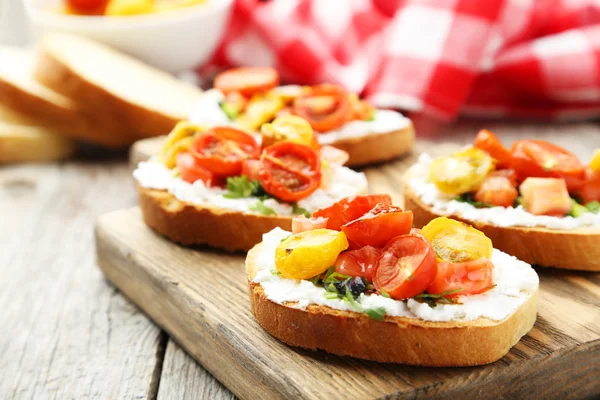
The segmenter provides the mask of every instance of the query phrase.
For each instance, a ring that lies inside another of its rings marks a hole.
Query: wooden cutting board
[[[250,312],[243,255],[231,255],[213,250],[184,248],[170,243],[146,227],[137,208],[105,214],[98,220],[96,231],[98,262],[106,277],[166,331],[201,364],[240,398],[373,398],[392,397],[431,398],[578,398],[600,396],[598,373],[600,366],[600,274],[561,271],[553,269],[538,269],[541,281],[539,313],[535,327],[501,360],[488,366],[463,368],[422,368],[370,362],[291,348],[268,335],[258,326]]]

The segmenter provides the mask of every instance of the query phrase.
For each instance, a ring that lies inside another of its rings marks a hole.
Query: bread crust
[[[259,324],[271,335],[289,345],[315,350],[319,349],[342,356],[349,356],[376,361],[425,366],[470,366],[487,364],[502,358],[533,326],[536,319],[538,296],[538,289],[513,314],[501,321],[494,321],[486,318],[465,322],[434,322],[411,318],[386,316],[383,321],[377,321],[362,313],[338,310],[324,306],[312,305],[300,310],[294,302],[283,305],[268,300],[261,285],[252,281],[257,273],[257,260],[262,244],[258,244],[249,252],[246,261],[246,268],[252,312]]]
[[[335,141],[332,146],[345,151],[349,154],[349,159],[346,165],[350,167],[358,167],[378,163],[386,162],[411,152],[415,143],[415,132],[412,123],[407,126],[397,130],[379,134],[369,134],[362,136]],[[320,135],[327,135],[326,132]]]
[[[452,218],[469,224],[484,232],[492,241],[494,247],[532,265],[548,266],[566,269],[590,271],[600,271],[600,228],[586,227],[570,230],[555,230],[538,227],[501,227],[485,222],[467,220],[451,214]],[[405,209],[413,211],[413,222],[415,227],[420,228],[433,219],[442,216],[433,212],[432,208],[422,202],[412,188],[404,181],[404,192]]]
[[[237,251],[247,251],[262,240],[262,235],[277,227],[291,231],[292,217],[286,216],[268,216],[255,213],[247,213],[215,207],[195,205],[180,201],[165,190],[148,189],[137,185],[140,206],[145,223],[160,234],[175,242],[185,245],[206,245],[232,252]]]

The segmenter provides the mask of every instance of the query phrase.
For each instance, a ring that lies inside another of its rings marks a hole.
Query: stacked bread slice
[[[190,108],[201,94],[201,90],[174,77],[115,50],[90,40],[66,34],[54,34],[42,38],[36,52],[18,48],[0,47],[0,106],[4,111],[0,113],[1,132],[11,131],[13,138],[19,137],[19,132],[31,132],[34,126],[41,143],[50,150],[47,140],[56,135],[55,143],[64,145],[72,139],[88,142],[112,149],[125,148],[138,139],[168,133],[178,121],[187,117]],[[14,143],[22,143],[22,153],[27,153],[32,142],[31,134],[22,140]],[[5,136],[0,136],[0,163],[4,158],[2,148],[7,148]],[[22,154],[23,161],[27,160],[26,154]]]

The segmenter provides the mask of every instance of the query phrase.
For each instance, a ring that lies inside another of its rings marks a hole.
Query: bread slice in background
[[[163,135],[169,132],[179,120],[187,119],[191,107],[201,95],[201,90],[194,86],[178,80],[171,75],[106,46],[90,40],[66,34],[53,34],[42,38],[39,48],[39,53],[34,74],[38,81],[49,88],[77,102],[80,106],[92,111],[111,123],[111,127],[141,137]]]
[[[70,156],[75,150],[75,143],[70,139],[62,136],[53,131],[43,127],[36,126],[34,121],[9,109],[0,106],[0,163],[35,162],[46,162],[60,160]]]
[[[35,56],[33,52],[22,48],[0,46],[0,104],[4,109],[4,115],[9,112],[23,116],[31,122],[24,124],[44,127],[67,137],[91,142],[105,147],[116,148],[126,147],[134,141],[136,137],[119,135],[117,131],[109,129],[109,125],[100,121],[106,117],[89,115],[83,112],[79,104],[71,99],[48,88],[36,81],[33,76]]]

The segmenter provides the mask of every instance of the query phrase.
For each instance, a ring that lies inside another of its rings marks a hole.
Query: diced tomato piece
[[[497,166],[500,168],[506,168],[510,166],[512,157],[510,152],[502,143],[494,133],[488,130],[482,129],[477,135],[474,142],[474,146],[483,150],[492,156],[497,162]]]
[[[260,160],[252,159],[248,159],[243,161],[242,166],[242,175],[246,176],[251,180],[259,180],[259,174],[261,165]]]
[[[335,263],[336,272],[346,275],[363,277],[369,281],[373,281],[376,272],[379,259],[381,254],[381,250],[372,246],[364,246],[357,250],[352,250],[341,253]]]
[[[488,175],[484,180],[474,196],[475,200],[485,203],[497,206],[506,207],[512,206],[518,195],[518,191],[513,185],[509,178],[502,176],[492,176]]]
[[[353,246],[364,246],[369,245],[377,247],[384,247],[392,238],[409,233],[412,227],[413,217],[412,211],[402,211],[401,208],[389,205],[377,204],[374,208],[361,217],[342,226],[341,230],[345,233],[348,240]]]
[[[600,201],[600,172],[596,172],[589,168],[586,171],[586,178],[579,192],[584,201],[584,204],[593,201]]]
[[[333,164],[343,165],[347,162],[349,158],[349,154],[343,150],[341,150],[332,146],[328,145],[321,147],[320,151],[321,155],[321,159],[329,162]]]
[[[471,295],[481,293],[489,289],[493,284],[493,280],[492,276],[493,266],[492,262],[488,259],[484,258],[463,262],[455,263],[444,261],[437,263],[437,273],[431,285],[427,288],[427,292],[433,294],[439,294],[452,291],[457,291],[448,296],[451,297],[462,295]]]
[[[490,172],[487,176],[500,176],[508,178],[511,183],[514,187],[518,187],[518,177],[516,171],[512,169],[498,169],[500,170],[495,170]]]
[[[308,218],[303,215],[299,215],[294,217],[292,221],[292,229],[293,233],[298,233],[311,230],[319,229],[323,228],[323,229],[327,227],[328,218],[317,217],[315,218]]]
[[[554,178],[528,178],[521,184],[520,189],[525,208],[531,213],[537,215],[563,216],[571,211],[572,205],[572,201],[569,195],[566,184],[564,179]]]
[[[379,203],[386,205],[391,205],[392,201],[389,194],[380,194],[376,195],[363,195],[348,197],[337,202],[328,207],[316,210],[313,214],[313,217],[324,217],[329,218],[328,229],[341,230],[342,225],[361,217],[372,209]]]
[[[198,165],[197,164],[195,158],[188,152],[183,152],[176,155],[176,164],[180,174],[181,179],[187,182],[192,183],[198,180],[202,180],[206,186],[210,187],[218,184],[219,178],[210,171]]]
[[[435,253],[429,242],[422,235],[407,234],[392,239],[382,251],[373,283],[377,290],[387,292],[393,299],[400,300],[413,297],[424,292],[433,281],[436,275],[437,267]]]

